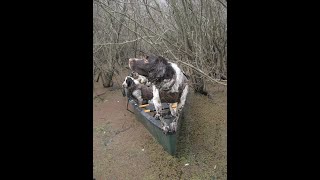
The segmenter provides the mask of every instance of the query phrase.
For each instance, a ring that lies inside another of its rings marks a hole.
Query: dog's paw
[[[156,113],[154,117],[155,117],[156,120],[160,120],[160,116],[162,116],[158,113]]]
[[[170,127],[168,125],[164,125],[162,128],[164,134],[166,134],[170,131]]]
[[[168,134],[166,133],[170,131],[170,128],[167,124],[163,119],[161,119],[161,123],[163,132],[164,134]]]

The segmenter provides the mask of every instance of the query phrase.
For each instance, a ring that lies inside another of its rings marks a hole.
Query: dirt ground
[[[93,175],[96,180],[142,179],[143,180],[172,179],[198,179],[223,180],[227,179],[227,89],[221,90],[215,89],[213,92],[213,98],[209,99],[207,96],[191,93],[189,108],[185,113],[185,117],[182,122],[176,157],[169,155],[140,122],[136,119],[134,115],[126,110],[126,97],[123,97],[120,89],[114,88],[105,89],[101,87],[94,92],[106,92],[104,94],[94,98],[93,107]]]

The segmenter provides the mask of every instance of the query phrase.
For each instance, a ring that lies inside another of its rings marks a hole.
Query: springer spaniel
[[[141,79],[136,79],[131,76],[127,76],[122,84],[123,90],[123,96],[127,96],[129,98],[133,98],[137,100],[139,105],[142,105],[144,99],[145,100],[151,100],[153,96],[151,87],[150,87],[146,85],[147,83],[143,78]]]
[[[152,100],[153,98],[153,94],[152,87],[149,86],[147,82],[142,83],[138,80],[131,76],[133,74],[129,74],[131,75],[127,76],[122,84],[123,90],[123,96],[126,96],[130,98],[136,99],[139,105],[142,105],[144,99],[145,100]],[[174,103],[179,101],[179,97],[181,97],[181,92],[175,93],[169,93],[165,91],[160,91],[160,96],[161,102],[166,103]]]
[[[177,121],[182,110],[184,106],[188,91],[188,80],[183,71],[174,63],[170,62],[161,56],[150,55],[141,59],[135,58],[129,58],[129,68],[133,71],[143,76],[147,77],[148,81],[152,83],[152,87],[153,97],[152,99],[155,106],[156,112],[156,119],[160,119],[163,124],[163,132],[176,131],[177,127]],[[160,92],[175,93],[181,93],[177,102],[177,111],[172,108],[172,104],[169,105],[171,114],[176,117],[174,121],[168,126],[162,119],[162,108],[161,103]]]
[[[132,72],[128,75],[137,81],[141,84],[144,84],[148,86],[151,86],[151,83],[147,81],[149,80],[144,76],[140,75],[139,74],[135,72]]]

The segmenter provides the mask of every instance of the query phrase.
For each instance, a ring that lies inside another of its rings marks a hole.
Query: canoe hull
[[[157,120],[152,116],[148,113],[144,112],[144,109],[139,107],[137,103],[133,100],[129,100],[129,107],[134,113],[137,119],[138,120],[139,120],[158,142],[160,144],[161,144],[165,151],[166,151],[171,155],[176,155],[178,137],[182,119],[183,115],[183,110],[178,120],[178,126],[177,131],[173,133],[169,132],[166,134],[164,134],[162,128],[161,130],[161,125],[160,120]],[[172,119],[166,119],[167,122],[172,122]]]

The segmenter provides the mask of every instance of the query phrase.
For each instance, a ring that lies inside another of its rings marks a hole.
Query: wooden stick
[[[177,103],[172,103],[174,104],[170,107],[175,108],[177,107]]]
[[[145,104],[143,105],[139,105],[140,108],[144,107],[149,106],[149,104]]]

